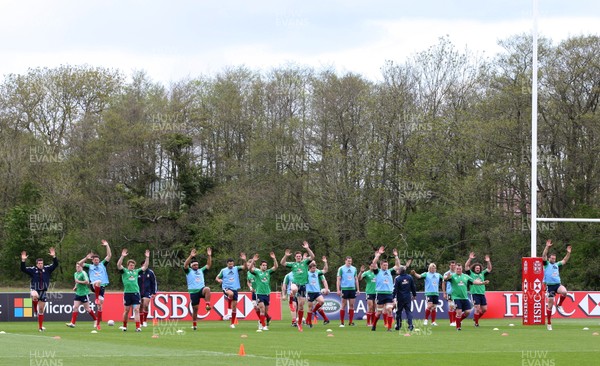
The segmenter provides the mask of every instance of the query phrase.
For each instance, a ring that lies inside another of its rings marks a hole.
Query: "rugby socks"
[[[319,309],[319,313],[323,318],[324,321],[329,321],[329,319],[325,313],[323,309]]]
[[[237,316],[237,309],[232,309],[231,322],[231,324],[235,324]]]
[[[312,311],[308,311],[307,314],[307,318],[306,322],[308,325],[312,324],[312,317],[313,313]]]
[[[349,312],[349,324],[352,324],[353,322],[354,314],[355,310],[354,309],[350,309]]]
[[[97,319],[96,315],[94,314],[93,310],[90,309],[88,312],[94,321],[98,320]],[[74,321],[73,324],[75,324]]]
[[[345,310],[341,309],[343,310],[340,310],[340,320],[342,325],[344,325]]]
[[[100,296],[100,292],[101,288],[100,286],[94,286],[95,298],[97,300],[98,300]]]
[[[123,327],[126,328],[127,328],[128,321],[126,320],[124,320],[123,323]]]
[[[74,312],[72,313],[71,322],[72,324],[76,324],[76,320],[78,315],[78,312]]]
[[[136,329],[139,329],[140,327],[140,323],[141,325],[140,321],[136,321],[135,323],[136,325]]]
[[[102,310],[98,310],[97,313],[97,320],[98,324],[100,324],[102,320]]]
[[[428,320],[429,317],[431,312],[430,309],[426,309],[425,314],[425,320]]]
[[[435,322],[436,321],[437,311],[435,310],[433,310],[429,313],[431,314],[431,318],[432,322]]]
[[[448,312],[450,320],[450,323],[454,323],[456,320],[456,311],[453,310]]]
[[[193,321],[193,326],[194,328],[197,327],[197,321]]]
[[[481,316],[481,314],[477,312],[474,315],[474,320],[475,324],[479,324],[479,319]]]
[[[367,315],[367,326],[372,326],[374,317],[374,313],[373,312],[369,312],[365,315]]]
[[[260,320],[261,326],[265,327],[266,326],[266,322],[265,319],[266,319],[265,315],[261,315],[259,316]]]
[[[34,314],[37,314],[38,312],[38,301],[40,300],[32,300],[32,305],[34,306],[32,306]]]
[[[547,322],[549,326],[550,325],[552,324],[551,319],[552,313],[552,309],[547,310],[546,314],[547,318]]]
[[[377,323],[379,319],[380,315],[379,313],[378,313],[374,315],[373,324],[373,325],[371,326],[376,327]]]
[[[260,319],[261,314],[260,311],[261,310],[257,308],[256,310],[255,308],[255,312]]]
[[[393,316],[389,315],[387,315],[387,328],[389,331],[392,327],[394,319]]]
[[[457,328],[461,328],[462,324],[462,320],[466,318],[468,315],[465,313],[464,313],[460,316],[462,317],[457,317],[456,322],[456,326]]]
[[[560,297],[557,303],[557,306],[562,306],[563,301],[565,300],[566,296],[562,295],[560,295]]]
[[[38,314],[38,320],[39,328],[41,329],[43,327],[44,315],[45,314]]]

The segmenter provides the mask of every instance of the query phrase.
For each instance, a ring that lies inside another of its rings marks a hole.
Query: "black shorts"
[[[253,291],[252,293],[252,297],[251,300],[253,301],[257,301],[257,297],[256,292]]]
[[[556,284],[554,285],[547,285],[547,293],[549,298],[551,298],[555,297],[556,293],[561,285],[560,284]]]
[[[287,294],[288,298],[288,302],[290,303],[295,302],[297,305],[297,301],[298,302],[296,297],[291,296],[291,293],[289,293]]]
[[[37,291],[38,295],[38,301],[45,302],[47,302],[47,297],[46,293],[47,291],[45,290],[41,291],[33,289],[29,290],[32,291]]]
[[[82,302],[80,303],[85,303],[89,302],[89,298],[88,295],[78,296],[80,295],[75,295],[74,300],[75,301]]]
[[[238,297],[238,290],[228,289],[223,289],[223,293],[227,296],[227,291],[232,291],[233,293],[233,297],[232,301],[237,301]]]
[[[297,297],[301,297],[305,298],[306,296],[306,285],[300,285],[296,284],[296,285],[298,289],[296,296]]]
[[[342,290],[342,299],[355,299],[356,297],[356,290]]]
[[[436,305],[437,306],[439,302],[439,295],[427,295],[426,298],[428,303],[430,302]]]
[[[258,300],[257,301],[258,303],[262,303],[266,306],[269,306],[270,304],[270,296],[268,295],[264,295],[258,294],[257,297]]]
[[[140,303],[140,297],[139,293],[124,293],[124,305],[126,306],[139,305]]]
[[[146,291],[142,293],[141,294],[141,298],[146,298],[150,299],[152,295],[150,292],[151,291]]]
[[[103,285],[101,285],[100,288],[99,296],[104,297],[105,291],[105,286]],[[93,294],[94,292],[95,294],[95,289],[93,285],[91,283],[89,286]]]
[[[202,293],[205,287],[203,287],[199,292],[191,293],[190,292],[190,297],[191,305],[193,306],[197,306],[200,302],[201,297],[202,299]]]
[[[308,295],[308,301],[310,302],[314,302],[321,294],[320,292],[309,292]]]
[[[487,303],[485,295],[481,294],[472,294],[473,301],[474,305],[487,305]]]
[[[376,298],[376,294],[367,294],[366,297],[367,295],[367,300],[369,300],[374,301]]]
[[[456,307],[456,309],[461,309],[463,312],[471,309],[472,308],[471,303],[468,299],[456,299],[454,300]]]
[[[393,294],[377,294],[377,304],[380,305],[384,305],[389,303],[393,303]]]

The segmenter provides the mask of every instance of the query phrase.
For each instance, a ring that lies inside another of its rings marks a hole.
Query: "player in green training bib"
[[[78,263],[76,265],[76,271],[74,275],[75,285],[73,289],[75,292],[75,296],[72,313],[71,322],[65,324],[69,327],[74,328],[75,326],[78,313],[78,309],[81,304],[83,304],[85,311],[89,313],[93,320],[96,321],[96,317],[93,311],[89,306],[89,299],[88,294],[90,293],[89,284],[90,282],[87,273],[83,271],[83,267]]]
[[[485,295],[485,285],[472,285],[471,290],[475,310],[474,317],[475,326],[479,328],[479,319],[484,315],[487,310],[487,303]],[[469,258],[465,264],[465,272],[474,279],[478,279],[485,282],[486,277],[492,270],[492,266],[489,255],[485,255],[485,261],[487,264],[487,268],[483,269],[482,263],[476,263],[471,266],[471,261],[476,258],[475,253],[471,251]]]
[[[249,261],[249,272],[255,276],[255,283],[254,288],[256,292],[258,305],[260,310],[260,325],[258,329],[268,331],[268,327],[266,323],[270,302],[270,297],[271,289],[270,282],[271,274],[279,267],[274,252],[270,252],[270,256],[274,262],[273,267],[267,270],[267,261],[263,260],[260,264],[260,269],[254,268],[254,261]]]
[[[308,256],[304,260],[303,257],[302,252],[298,251],[295,254],[295,262],[286,262],[287,257],[291,256],[291,250],[286,248],[284,256],[281,260],[281,265],[292,269],[293,275],[293,282],[291,286],[291,292],[290,296],[298,298],[298,317],[297,322],[298,330],[302,333],[302,322],[304,314],[304,305],[306,301],[306,285],[308,281],[308,264],[316,257],[309,246],[308,242],[304,240],[302,247],[308,252]]]
[[[138,276],[139,272],[144,271],[148,268],[149,262],[150,250],[145,250],[145,260],[141,268],[135,268],[136,262],[131,259],[127,261],[127,268],[123,267],[122,263],[124,259],[128,254],[128,249],[123,249],[120,257],[117,263],[117,268],[121,274],[121,278],[124,286],[124,302],[123,325],[119,329],[123,331],[127,331],[127,325],[130,309],[132,309],[136,325],[136,332],[141,332],[139,311],[140,301],[140,291],[138,283]]]
[[[456,328],[459,332],[461,330],[462,320],[469,316],[471,309],[471,304],[468,298],[467,291],[467,287],[469,283],[480,285],[489,283],[489,281],[482,281],[478,279],[474,279],[463,272],[462,265],[458,264],[456,266],[456,273],[453,274],[449,273],[444,276],[444,281],[450,282],[452,286],[452,298],[454,299],[456,307]]]

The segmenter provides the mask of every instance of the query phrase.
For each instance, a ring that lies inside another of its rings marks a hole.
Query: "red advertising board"
[[[545,293],[543,283],[544,272],[543,269],[543,260],[539,257],[523,257],[522,261],[522,321],[523,325],[545,325]]]
[[[553,307],[553,319],[600,319],[600,292],[575,291],[569,292],[564,302],[562,312]],[[152,301],[149,319],[157,318],[161,320],[191,320],[189,294],[182,292],[164,292],[158,294]],[[484,318],[516,319],[524,316],[524,298],[526,294],[521,290],[511,292],[486,292],[488,308]],[[0,321],[32,321],[32,311],[29,293],[0,293]],[[57,292],[48,294],[45,317],[49,321],[70,321],[74,293]],[[114,292],[105,294],[105,304],[103,315],[105,321],[110,319],[118,321],[122,319],[123,307],[123,294]],[[200,316],[202,320],[221,320],[225,312],[223,293],[213,293],[211,301],[213,308],[210,312],[205,312],[203,300],[200,305]],[[239,293],[238,316],[241,320],[258,320],[252,308],[250,292]],[[326,301],[323,308],[330,319],[338,319],[341,302],[337,294],[326,295]],[[278,293],[272,293],[269,314],[276,320],[281,319],[282,310],[288,312],[287,302],[282,303]],[[426,302],[424,294],[420,291],[411,306],[414,318],[420,319],[424,317]],[[362,292],[356,299],[355,307],[356,311],[355,319],[362,319],[366,310],[366,300]],[[447,319],[447,301],[441,296],[438,306],[438,319]],[[89,319],[81,305],[78,310],[82,320]],[[96,311],[96,306],[92,301],[90,305]]]
[[[159,319],[191,320],[191,307],[189,294],[185,292],[165,292],[156,294],[150,304],[148,319],[158,318]],[[227,311],[225,298],[223,293],[212,293],[211,300],[212,310],[206,312],[204,300],[200,302],[198,317],[201,320],[221,320]],[[122,319],[123,309],[123,293],[105,293],[105,306],[103,310],[103,320],[111,319],[116,320]],[[241,320],[259,320],[252,305],[251,292],[238,292],[237,318]],[[269,314],[275,320],[281,320],[281,302],[279,293],[271,293],[270,297]]]

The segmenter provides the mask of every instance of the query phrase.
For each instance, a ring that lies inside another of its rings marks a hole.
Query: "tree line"
[[[229,257],[237,258],[241,251],[267,259],[271,250],[280,258],[286,248],[298,251],[307,239],[319,259],[324,255],[329,258],[328,282],[335,284],[335,270],[349,254],[357,266],[368,263],[379,246],[398,249],[403,264],[412,257],[414,270],[424,271],[431,261],[444,271],[450,259],[464,262],[473,250],[481,262],[488,253],[494,265],[490,290],[520,290],[520,262],[530,251],[530,173],[532,42],[529,35],[516,35],[499,42],[504,51],[489,57],[458,49],[447,37],[402,62],[388,61],[381,68],[381,81],[369,80],[358,74],[289,64],[260,71],[241,66],[164,85],[153,81],[143,71],[127,75],[118,70],[86,65],[34,68],[23,74],[6,75],[0,85],[0,217],[0,279],[4,285],[22,286],[26,281],[18,270],[21,250],[48,259],[47,248],[55,246],[62,265],[54,275],[59,283],[71,286],[75,262],[91,251],[102,253],[101,238],[109,241],[116,256],[124,247],[141,262],[145,248],[151,250],[151,264],[163,290],[185,290],[181,265],[193,247],[201,253],[213,247],[213,267],[208,275],[208,285]],[[599,217],[600,147],[600,120],[597,110],[600,93],[600,38],[594,35],[571,37],[555,45],[548,39],[539,40],[539,109],[538,216],[543,217]],[[573,256],[561,273],[570,290],[599,290],[598,223],[539,223],[539,251],[547,238],[552,238],[560,261],[568,244],[573,245]],[[112,289],[120,289],[114,264],[111,269]],[[280,270],[275,277],[279,283],[286,271]]]

